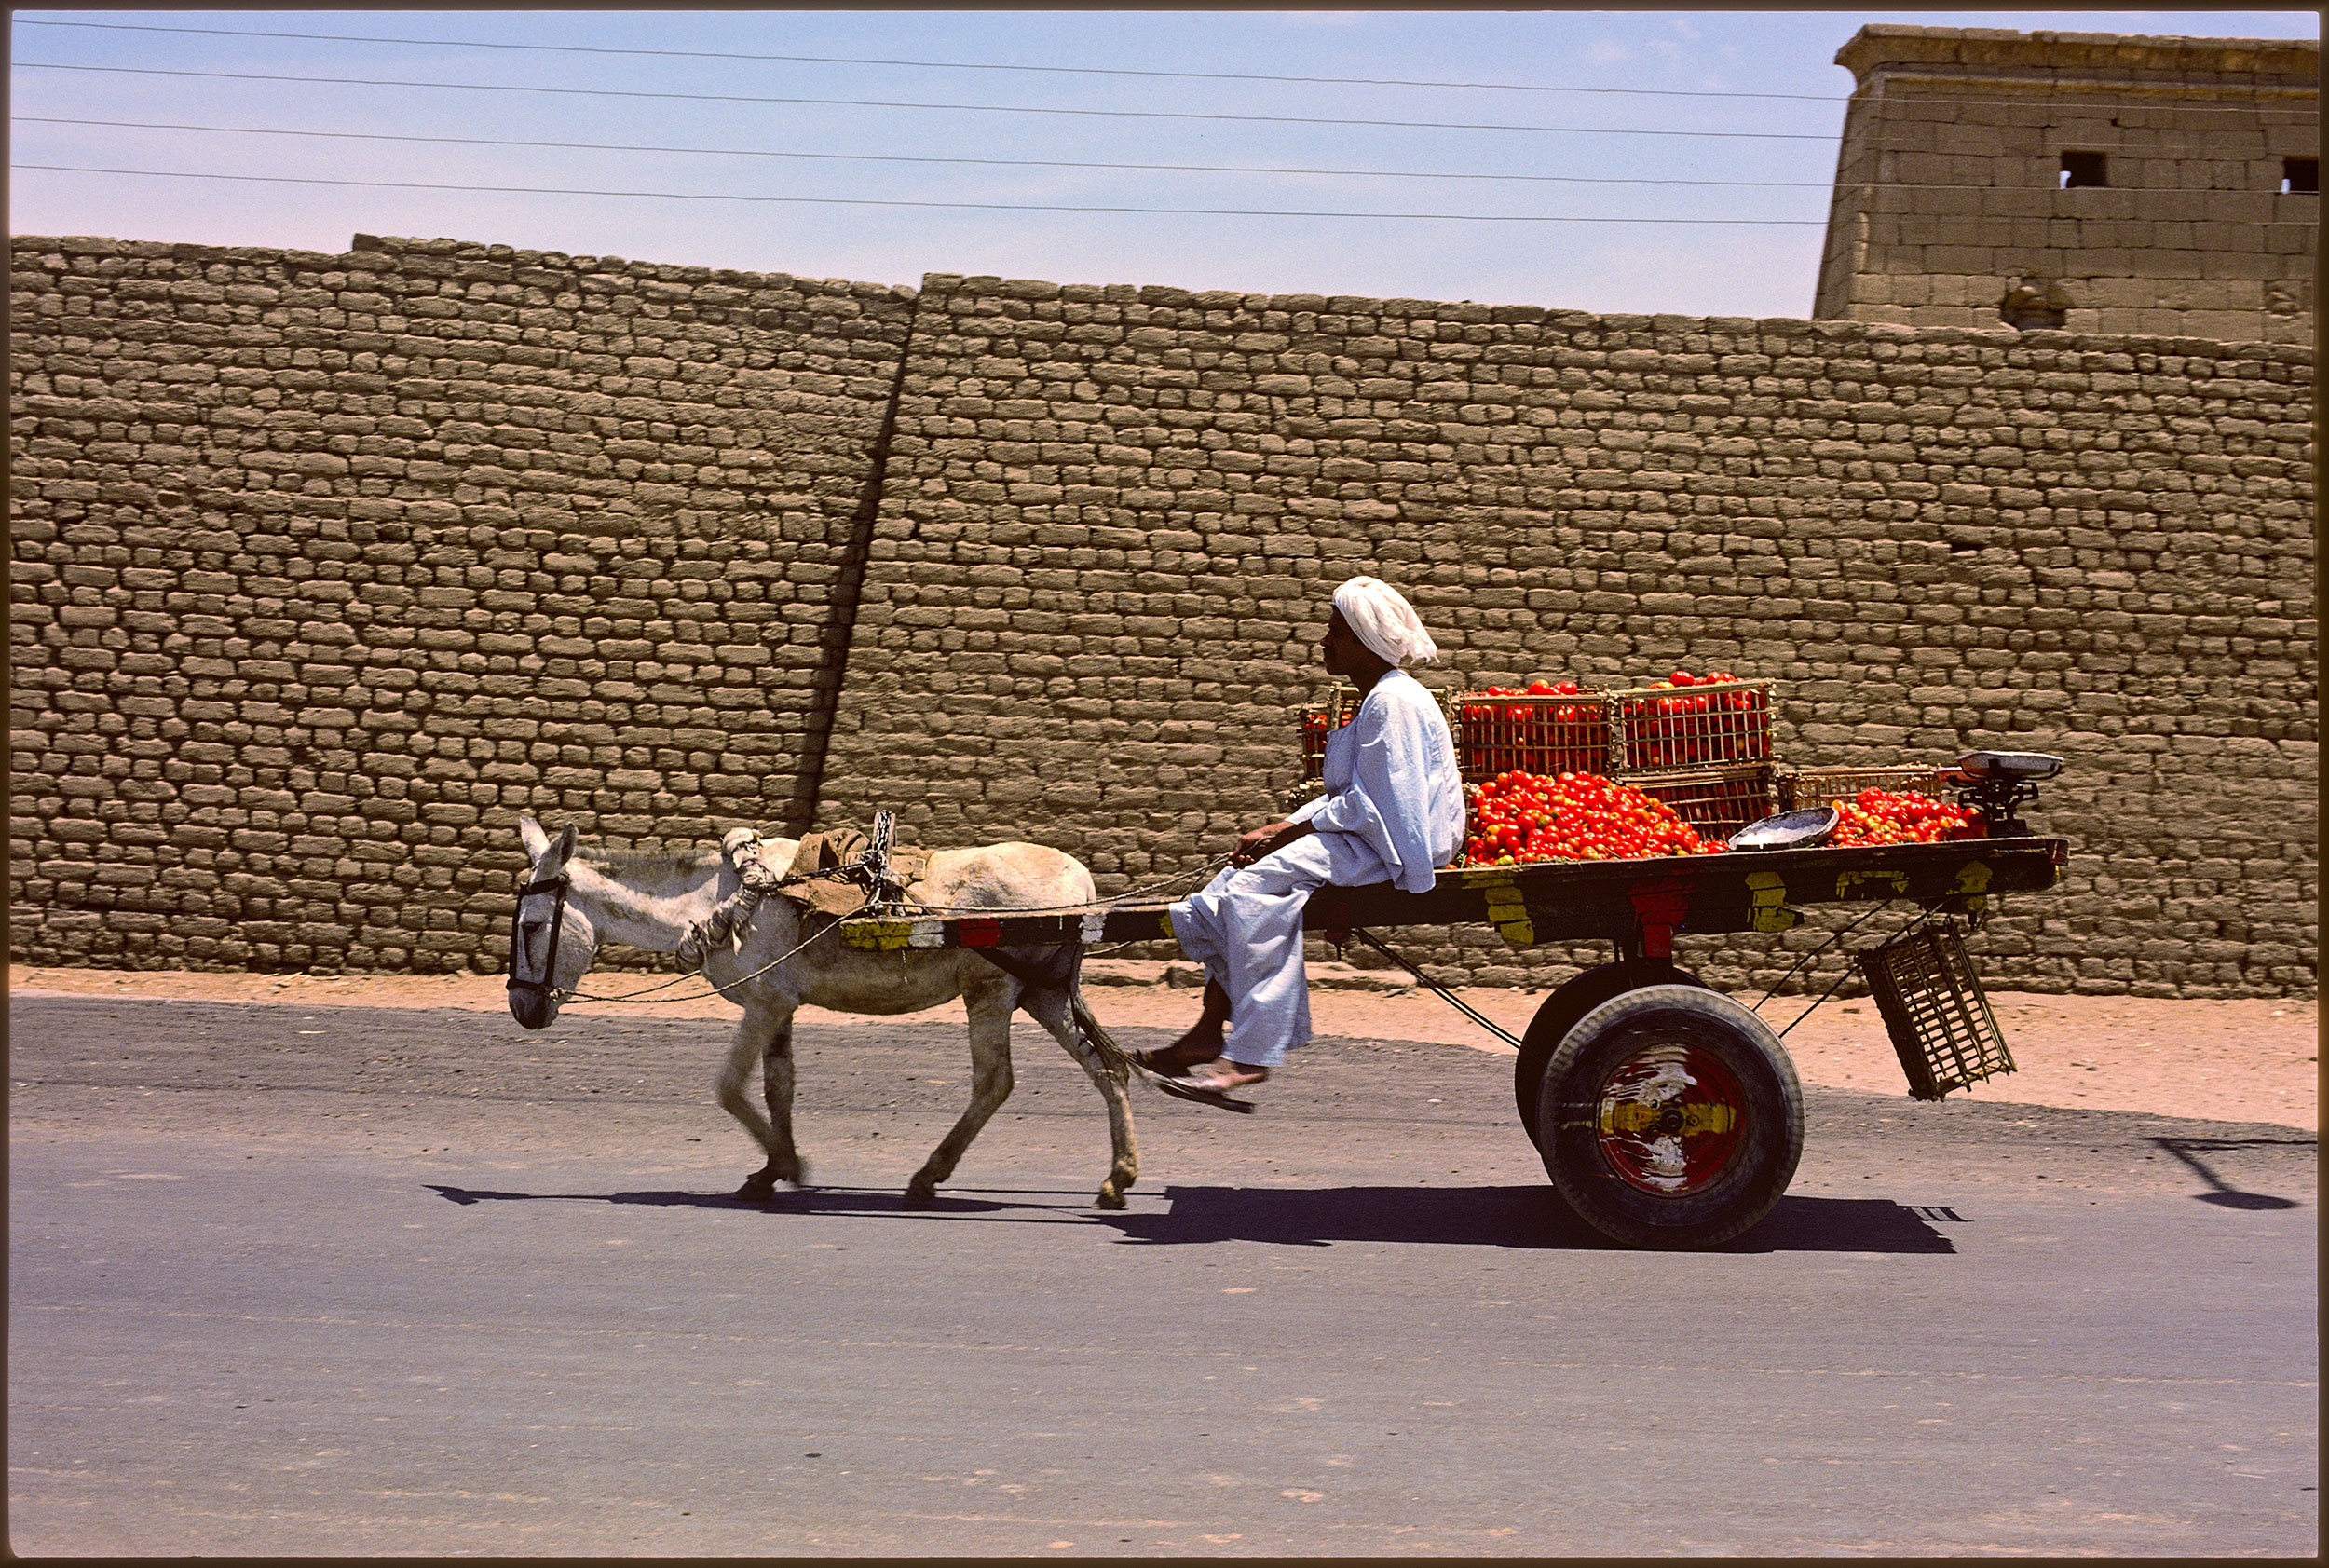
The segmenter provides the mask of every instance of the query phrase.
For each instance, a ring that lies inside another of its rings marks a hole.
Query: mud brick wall
[[[2313,983],[2315,751],[2310,565],[2310,355],[2294,348],[1768,320],[1610,317],[1408,300],[1260,296],[933,276],[925,280],[823,806],[832,824],[893,806],[926,842],[1035,837],[1070,849],[1117,891],[1197,866],[1243,827],[1269,820],[1295,773],[1294,706],[1328,691],[1313,646],[1333,584],[1368,571],[1407,589],[1447,654],[1432,684],[1505,682],[1538,675],[1639,683],[1680,664],[1781,679],[1780,755],[1819,765],[1947,759],[1973,744],[2057,751],[2073,763],[2036,817],[2078,845],[2063,888],[2009,909],[1981,939],[1995,981],[2035,988],[2200,995],[2309,989]],[[1410,932],[1416,951],[1485,983],[1542,980],[1491,937]],[[1782,942],[1684,943],[1684,958],[1713,982],[1773,976],[1817,931]]]
[[[701,837],[734,820],[806,820],[847,617],[838,614],[912,306],[910,291],[458,243],[360,239],[347,255],[34,238],[13,242],[11,940],[19,960],[110,964],[447,970],[501,961],[520,809],[619,840]]]
[[[2060,751],[2073,763],[2034,816],[2077,845],[2063,889],[2012,904],[1978,943],[1994,984],[2184,995],[2309,993],[2316,971],[2310,354],[2295,347],[1827,322],[1597,316],[1515,307],[928,277],[919,292],[431,241],[362,240],[345,256],[20,238],[13,255],[12,956],[23,961],[347,970],[499,966],[521,810],[620,844],[698,843],[730,824],[855,825],[891,806],[926,845],[1035,838],[1084,856],[1111,893],[1185,875],[1276,809],[1298,770],[1293,708],[1326,692],[1312,645],[1332,584],[1369,570],[1408,588],[1448,651],[1437,685],[1571,674],[1601,683],[1715,665],[1781,680],[1781,757],[1818,765],[1942,759],[1973,743]],[[1490,934],[1410,932],[1417,954],[1479,981],[1547,981],[1587,951],[1516,957]],[[1683,960],[1719,985],[1771,977],[1833,920],[1781,940],[1682,941]]]

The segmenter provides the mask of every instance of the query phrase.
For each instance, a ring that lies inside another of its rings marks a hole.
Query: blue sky
[[[2315,12],[1950,11],[128,11],[26,9],[12,13],[11,231],[343,251],[355,232],[460,239],[586,254],[911,284],[931,270],[1086,282],[1520,303],[1600,311],[1773,316],[1808,315],[1848,75],[1832,59],[1865,22],[2225,36],[2318,37]],[[1362,78],[1368,84],[1219,79],[1251,76]]]

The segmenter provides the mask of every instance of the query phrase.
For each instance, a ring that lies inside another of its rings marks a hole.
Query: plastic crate
[[[1462,691],[1444,700],[1464,782],[1482,783],[1510,770],[1548,776],[1567,772],[1610,774],[1612,751],[1611,702],[1601,692],[1554,695],[1507,696]]]
[[[1762,679],[1677,687],[1639,688],[1609,692],[1612,759],[1616,776],[1629,778],[1638,773],[1686,768],[1768,763],[1773,758],[1772,716],[1773,680]]]
[[[1743,766],[1697,769],[1628,775],[1624,782],[1664,802],[1706,839],[1726,839],[1741,827],[1773,814],[1775,768],[1768,763]]]
[[[1948,1092],[2016,1069],[1954,921],[1945,920],[1914,926],[1878,947],[1855,955],[1855,961],[1869,984],[1915,1099],[1941,1100]]]
[[[1938,799],[1947,799],[1954,786],[1941,781],[1947,769],[1936,764],[1900,764],[1896,765],[1782,769],[1778,776],[1779,810],[1788,811],[1818,807],[1838,799],[1850,800],[1864,789],[1876,788],[1890,791],[1914,791]]]
[[[1326,744],[1332,732],[1347,724],[1357,710],[1358,701],[1353,693],[1339,689],[1327,703],[1308,705],[1301,710],[1302,776],[1305,781],[1322,780]]]

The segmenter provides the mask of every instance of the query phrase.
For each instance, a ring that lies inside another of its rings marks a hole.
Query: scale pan
[[[1841,815],[1832,805],[1785,812],[1752,823],[1734,833],[1726,841],[1732,850],[1758,850],[1808,847],[1825,840],[1837,827]]]

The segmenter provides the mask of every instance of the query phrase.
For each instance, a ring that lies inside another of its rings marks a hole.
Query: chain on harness
[[[744,934],[763,900],[771,893],[813,880],[847,880],[865,890],[868,908],[891,907],[903,900],[903,891],[890,865],[894,830],[894,812],[878,811],[867,848],[855,859],[840,866],[797,873],[778,873],[762,857],[763,836],[749,826],[733,828],[721,839],[722,852],[740,879],[740,888],[684,934],[677,950],[679,961],[689,972],[700,972],[704,959],[716,944],[727,941],[731,951],[741,951]]]

